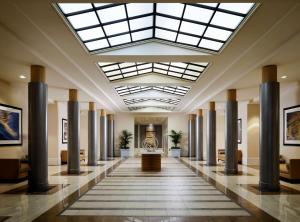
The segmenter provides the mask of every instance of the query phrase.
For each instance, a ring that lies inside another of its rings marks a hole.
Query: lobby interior
[[[213,221],[300,221],[300,4],[298,0],[222,1],[216,2],[207,0],[202,3],[159,2],[137,3],[123,2],[111,3],[70,0],[53,1],[47,0],[2,0],[0,11],[0,221]]]

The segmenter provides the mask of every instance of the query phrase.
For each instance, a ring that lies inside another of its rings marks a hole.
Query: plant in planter
[[[172,157],[180,157],[181,148],[177,145],[180,144],[182,137],[182,133],[183,135],[182,131],[176,132],[175,130],[171,130],[171,134],[168,136],[170,137],[173,144],[173,146],[171,148],[171,153]]]
[[[130,152],[129,148],[130,150],[129,146],[128,146],[133,137],[133,134],[127,130],[123,130],[121,133],[121,134],[119,138],[119,142],[120,141],[119,145],[121,152],[121,157],[129,157]]]

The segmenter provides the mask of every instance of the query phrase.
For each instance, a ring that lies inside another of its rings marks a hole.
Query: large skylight
[[[190,89],[190,86],[117,86],[119,87],[115,87],[115,89],[117,92],[119,96],[124,96],[132,94],[139,93],[147,91],[152,90],[158,91],[174,95],[183,96],[185,96]]]
[[[134,107],[129,107],[127,108],[131,111],[136,111],[141,109],[150,108],[156,108],[165,110],[169,111],[173,111],[175,108],[176,107],[164,106],[138,106]]]
[[[203,73],[205,69],[209,64],[205,62],[194,63],[172,62],[150,63],[145,63],[141,62],[137,63],[133,62],[134,63],[98,63],[100,67],[110,81],[112,81],[130,77],[133,77],[149,73],[155,73],[159,74],[178,78],[192,81],[196,81],[201,74]]]
[[[150,101],[154,101],[159,102],[166,103],[174,105],[178,105],[179,104],[181,100],[179,99],[163,98],[153,98],[149,99],[143,98],[135,98],[133,99],[123,99],[123,100],[126,105],[130,105],[138,103]]]
[[[60,10],[89,52],[94,52],[109,49],[118,46],[126,46],[137,42],[154,39],[170,42],[185,47],[189,47],[208,50],[214,52],[218,52],[242,23],[254,6],[254,3],[199,3],[195,4],[173,3],[120,3],[116,4],[108,3],[59,3],[58,5]]]

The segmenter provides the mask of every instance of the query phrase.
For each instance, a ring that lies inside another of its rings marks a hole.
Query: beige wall
[[[58,142],[59,144],[58,137],[58,129],[59,125],[58,118],[58,107],[57,103],[53,103],[55,104],[48,104],[48,164],[51,165],[60,165],[60,153],[58,147]]]
[[[247,165],[255,165],[259,164],[259,128],[260,108],[259,104],[247,104]]]

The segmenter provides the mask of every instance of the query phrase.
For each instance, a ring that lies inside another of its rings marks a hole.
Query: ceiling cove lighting
[[[99,62],[98,64],[101,69],[105,74],[107,78],[111,81],[118,80],[130,77],[134,77],[145,74],[154,73],[171,77],[192,81],[196,81],[208,66],[208,63],[204,62],[194,63],[172,62],[150,63],[143,62],[133,63],[103,63]]]
[[[155,40],[170,42],[179,46],[211,51],[212,52],[219,52],[225,43],[229,40],[231,35],[238,29],[254,7],[255,3],[199,3],[195,4],[181,3],[120,3],[116,4],[108,3],[58,3],[58,8],[62,14],[70,24],[73,30],[88,50],[89,52],[93,52],[110,49],[118,46],[129,46],[137,42],[156,39]]]
[[[162,106],[137,106],[135,107],[128,107],[129,111],[136,111],[141,109],[150,108],[156,108],[165,110],[169,111],[173,111],[175,108],[176,107]]]
[[[138,99],[140,98],[137,98],[133,99],[123,99],[123,100],[126,105],[130,105],[138,103],[150,101],[154,101],[159,102],[166,103],[174,105],[178,105],[179,104],[181,100],[179,99],[175,99],[159,98],[154,98],[148,99],[142,98]]]
[[[169,94],[181,96],[185,96],[190,89],[192,87],[188,86],[119,86],[115,87],[115,89],[117,92],[119,96],[124,96],[137,93],[141,93],[146,91],[155,90],[153,91],[158,91]]]

